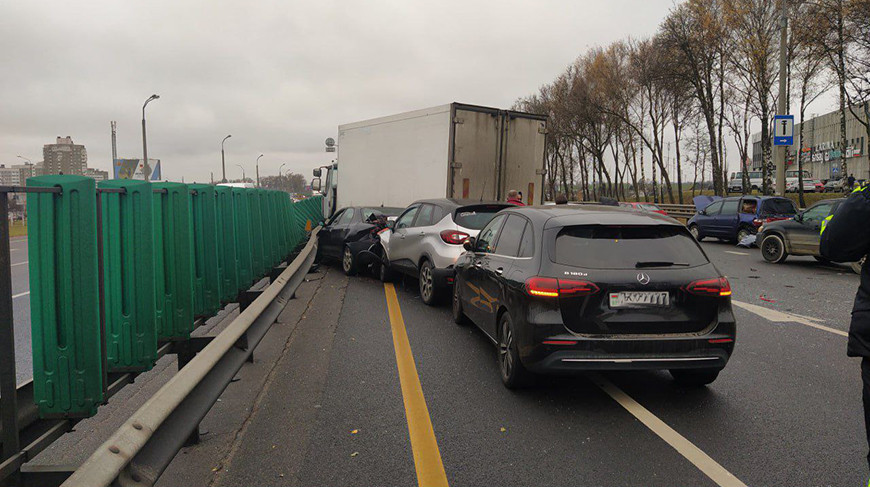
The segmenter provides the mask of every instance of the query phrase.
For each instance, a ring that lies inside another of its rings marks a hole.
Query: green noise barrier
[[[191,184],[190,206],[192,226],[192,235],[194,274],[193,278],[194,286],[194,317],[214,315],[219,309],[221,304],[218,250],[218,243],[216,205],[215,191],[214,186],[206,184]]]
[[[91,417],[104,399],[101,337],[100,330],[98,263],[96,224],[96,196],[94,179],[68,175],[30,177],[27,181],[28,187],[58,187],[62,193],[34,193],[28,195],[29,236],[28,240],[34,398],[41,417]]]
[[[239,290],[239,266],[236,254],[236,233],[235,212],[233,202],[233,192],[231,187],[217,186],[215,190],[217,205],[216,225],[218,236],[218,263],[220,279],[221,302],[229,302],[235,299]]]
[[[155,254],[156,310],[156,321],[157,331],[159,339],[176,340],[188,339],[192,330],[194,318],[193,265],[191,251],[193,247],[190,217],[190,197],[188,185],[181,183],[167,183],[153,183],[154,188],[163,191],[153,194],[153,219]]]
[[[123,193],[105,192],[101,194],[104,278],[105,329],[107,362],[110,371],[139,371],[150,370],[157,359],[157,336],[155,324],[155,282],[152,209],[152,185],[146,181],[126,180],[101,181],[98,186],[102,189],[122,189]]]
[[[260,191],[257,189],[247,189],[249,199],[249,203],[251,234],[251,255],[254,280],[256,280],[264,274],[266,270],[265,248],[264,241],[262,221],[262,212],[260,202]]]
[[[241,188],[233,188],[232,190],[235,221],[236,251],[236,258],[238,267],[238,287],[237,291],[241,292],[247,289],[253,281],[254,275],[253,269],[251,227],[250,193],[247,189]]]
[[[261,211],[261,222],[263,234],[264,253],[265,259],[264,263],[267,271],[277,264],[277,254],[276,237],[273,208],[271,202],[271,192],[260,188],[259,193],[259,199]]]

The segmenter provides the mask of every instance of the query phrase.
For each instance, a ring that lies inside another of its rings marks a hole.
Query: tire
[[[768,263],[778,264],[784,262],[788,256],[788,254],[785,249],[784,240],[778,235],[772,234],[764,237],[760,246],[762,256]]]
[[[700,235],[700,231],[697,225],[693,224],[693,225],[689,226],[689,231],[698,242],[703,241],[704,237]]]
[[[460,291],[460,287],[458,281],[454,280],[454,283],[452,295],[452,314],[454,322],[458,325],[463,326],[468,325],[470,322],[469,318],[465,315],[459,293]]]
[[[500,318],[499,322],[498,345],[498,353],[497,357],[499,365],[500,376],[505,387],[509,389],[516,389],[528,386],[531,382],[532,377],[519,358],[517,345],[513,328],[512,320],[508,312],[504,312]]]
[[[714,382],[722,369],[671,369],[669,371],[676,383],[682,386],[693,387],[702,387]]]
[[[851,263],[849,264],[854,273],[858,274],[860,275],[862,271],[862,268],[865,262],[866,258],[866,256],[857,262]]]
[[[373,270],[376,276],[381,282],[386,283],[393,281],[394,274],[392,270],[389,266],[389,263],[385,261],[384,257],[382,255],[381,261],[376,263],[375,264]]]
[[[440,294],[435,282],[434,273],[434,267],[428,260],[424,260],[420,266],[418,282],[421,299],[426,305],[433,306],[436,304]]]
[[[357,272],[357,264],[356,259],[349,247],[350,246],[345,246],[344,251],[342,255],[342,269],[347,276],[354,276]]]
[[[752,235],[752,231],[745,227],[742,227],[738,229],[738,230],[736,238],[738,243],[748,236]]]

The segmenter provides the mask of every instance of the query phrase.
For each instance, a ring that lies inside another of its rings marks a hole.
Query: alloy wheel
[[[349,248],[345,248],[342,261],[342,264],[344,272],[347,273],[351,271],[353,264],[353,256]]]
[[[503,320],[502,324],[502,328],[499,340],[499,360],[504,377],[510,377],[513,367],[513,358],[511,354],[512,341],[513,339],[512,332],[507,320]]]
[[[432,294],[433,286],[433,282],[431,266],[427,263],[422,266],[420,273],[420,291],[424,301],[429,302],[431,298]]]

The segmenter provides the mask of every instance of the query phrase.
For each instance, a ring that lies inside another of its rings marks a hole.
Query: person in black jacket
[[[838,208],[836,212],[824,221],[821,230],[820,252],[823,257],[833,261],[844,262],[854,262],[863,260],[870,250],[870,190],[870,186],[865,185],[856,189]],[[854,302],[848,339],[847,356],[862,358],[861,366],[863,386],[863,400],[866,434],[870,445],[870,267],[864,262],[861,269],[860,283]],[[868,464],[870,464],[870,453],[868,453]]]

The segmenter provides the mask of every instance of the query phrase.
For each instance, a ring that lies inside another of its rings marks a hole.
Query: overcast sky
[[[90,167],[111,170],[110,120],[118,121],[118,157],[141,158],[141,104],[154,92],[162,97],[147,107],[149,156],[162,159],[164,179],[208,182],[211,170],[220,179],[220,140],[232,133],[226,145],[228,178],[240,178],[239,163],[253,177],[255,157],[262,152],[261,175],[275,174],[281,164],[310,178],[311,169],[330,160],[323,150],[323,139],[335,135],[339,124],[455,101],[506,108],[517,98],[532,92],[555,77],[585,49],[624,37],[652,35],[674,1],[670,0],[498,0],[376,1],[246,2],[173,0],[27,1],[0,1],[0,163],[17,163],[16,155],[42,160],[42,145],[66,134],[87,147]]]

